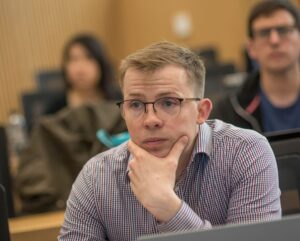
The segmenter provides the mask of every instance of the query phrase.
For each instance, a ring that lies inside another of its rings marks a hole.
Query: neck
[[[77,90],[70,90],[67,95],[69,106],[74,107],[80,106],[84,104],[93,103],[97,102],[98,101],[102,98],[102,96],[98,91],[92,90],[85,91]]]
[[[176,182],[178,182],[184,173],[190,162],[192,157],[192,152],[193,154],[194,147],[196,143],[197,135],[196,135],[195,139],[191,143],[186,149],[186,152],[183,152],[178,163],[178,166],[176,172]]]
[[[189,159],[185,159],[185,160],[179,162],[178,165],[176,172],[176,182],[178,182],[182,176],[187,167],[189,163]]]
[[[265,94],[269,100],[274,106],[283,108],[292,105],[297,99],[299,95],[300,85],[300,70],[298,64],[297,67],[291,70],[287,71],[283,73],[278,72],[276,73],[271,73],[266,71],[262,71],[261,76],[261,86]]]

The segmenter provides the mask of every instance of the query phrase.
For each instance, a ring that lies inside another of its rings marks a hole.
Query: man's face
[[[253,39],[249,42],[249,52],[250,56],[258,61],[261,67],[261,69],[269,72],[278,73],[288,70],[298,64],[300,56],[300,35],[295,25],[295,22],[292,15],[288,12],[284,10],[278,10],[270,15],[257,18],[252,24],[252,28],[254,35]]]
[[[177,115],[171,116],[165,115],[159,111],[161,106],[168,108],[173,104],[165,101],[166,105],[157,105],[155,113],[152,104],[146,104],[147,114],[143,111],[141,115],[137,116],[130,115],[124,108],[123,116],[125,120],[132,140],[138,145],[150,153],[158,157],[163,157],[167,155],[174,144],[180,137],[184,135],[188,136],[189,141],[183,153],[182,158],[189,158],[193,148],[194,142],[198,132],[198,117],[199,113],[198,108],[199,103],[195,101],[182,101],[180,111]],[[196,97],[192,88],[188,81],[188,77],[184,68],[170,65],[151,73],[147,73],[131,68],[126,71],[123,88],[124,100],[134,99],[146,102],[152,102],[163,97],[190,98]]]

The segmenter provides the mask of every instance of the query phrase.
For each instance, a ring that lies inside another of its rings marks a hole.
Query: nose
[[[280,36],[277,30],[273,29],[272,29],[270,33],[270,37],[269,39],[271,43],[276,44],[280,41]]]
[[[145,106],[146,110],[143,117],[144,119],[144,126],[147,128],[151,128],[149,129],[156,128],[160,128],[163,124],[163,122],[159,117],[153,107],[154,107],[153,104],[148,104]]]

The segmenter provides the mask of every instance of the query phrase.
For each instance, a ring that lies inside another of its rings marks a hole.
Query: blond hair
[[[119,82],[122,89],[125,75],[127,70],[131,68],[146,72],[153,72],[164,67],[168,65],[173,65],[181,67],[185,69],[190,83],[194,84],[195,89],[195,93],[198,97],[203,98],[204,93],[205,77],[205,68],[203,62],[197,54],[188,49],[167,41],[161,41],[139,50],[128,56],[122,61],[120,67],[120,71]]]

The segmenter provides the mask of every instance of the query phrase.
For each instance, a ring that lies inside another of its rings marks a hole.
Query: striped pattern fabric
[[[126,143],[118,147],[97,155],[86,164],[74,184],[67,205],[64,221],[58,241],[101,241],[105,240],[116,241],[127,241],[135,240],[142,235],[187,230],[208,229],[213,226],[234,223],[244,223],[267,220],[277,219],[281,217],[280,195],[278,180],[278,173],[274,155],[266,139],[254,131],[241,129],[217,120],[210,120],[199,126],[199,132],[192,158],[186,170],[177,183],[174,190],[182,200],[182,206],[174,218],[167,223],[158,223],[152,215],[141,205],[132,192],[126,171],[128,162],[130,158]]]

